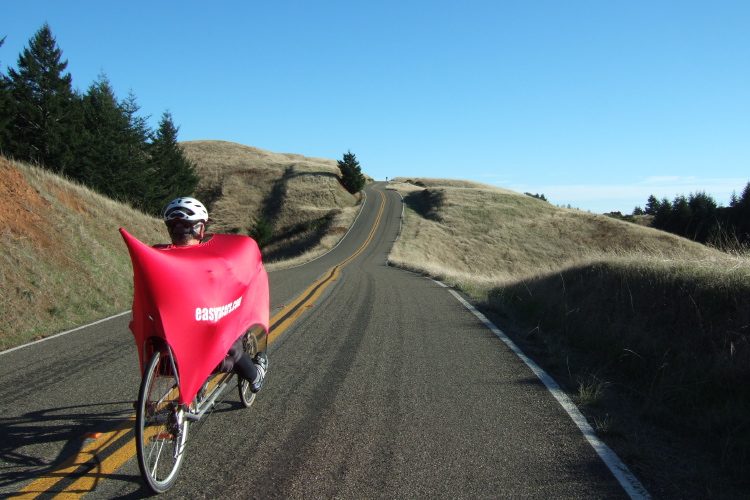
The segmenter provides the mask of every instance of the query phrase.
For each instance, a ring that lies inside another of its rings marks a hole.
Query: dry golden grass
[[[129,309],[132,301],[132,273],[128,253],[117,230],[122,227],[147,244],[162,243],[168,239],[163,222],[46,171],[0,158],[0,312],[5,320],[0,329],[0,350]],[[194,141],[183,144],[187,156],[196,162],[204,195],[213,192],[209,232],[246,233],[259,213],[272,217],[277,237],[264,251],[269,268],[280,268],[298,264],[316,257],[336,245],[358,214],[358,198],[345,191],[338,182],[339,171],[335,161],[290,154],[280,154],[222,141]]]
[[[246,234],[260,214],[268,218],[274,227],[274,240],[264,250],[264,255],[271,261],[298,258],[300,253],[311,252],[308,258],[325,250],[338,232],[326,232],[337,225],[350,226],[356,212],[353,208],[359,203],[359,197],[348,193],[339,182],[339,169],[335,160],[306,157],[301,155],[276,153],[224,141],[202,141],[181,142],[187,157],[197,164],[197,172],[201,179],[197,196],[206,195],[211,211],[211,231]],[[318,224],[322,219],[326,219],[327,224]]]
[[[298,266],[310,261],[323,255],[338,245],[353,223],[359,213],[361,206],[354,206],[345,208],[333,214],[331,222],[327,225],[327,229],[321,232],[321,236],[314,239],[312,245],[304,250],[296,256],[282,260],[268,261],[265,264],[266,269],[270,271]]]
[[[229,172],[251,168],[271,168],[283,170],[292,165],[307,165],[315,170],[320,169],[334,173],[338,172],[336,160],[308,157],[298,154],[276,153],[232,142],[215,140],[197,140],[181,142],[180,144],[190,159],[198,164],[202,179],[206,173],[211,172],[216,174],[217,178],[207,178],[208,181],[212,181]]]
[[[671,464],[655,457],[664,449],[650,454],[652,461],[641,462],[642,472],[652,479],[670,467],[673,494],[727,497],[750,489],[746,481],[750,474],[750,329],[750,258],[743,253],[728,254],[660,231],[603,216],[553,206],[535,198],[485,185],[435,179],[396,179],[389,187],[402,193],[406,203],[403,231],[389,258],[393,264],[450,282],[474,298],[485,309],[520,326],[515,339],[528,347],[536,358],[586,403],[615,391],[636,404],[637,421],[653,423],[697,444],[707,468],[685,474],[675,469],[689,464],[688,455]],[[602,428],[630,428],[613,443],[627,454],[643,429],[633,429],[633,423],[605,408],[587,409],[592,417],[606,423]],[[644,454],[643,446],[635,453]]]
[[[132,298],[132,277],[129,256],[117,228],[123,227],[146,243],[156,243],[164,240],[162,222],[38,168],[0,160],[0,183],[4,192],[0,194],[15,201],[15,209],[0,216],[0,278],[2,282],[0,301],[0,313],[5,320],[0,328],[0,350],[90,321],[129,309]]]
[[[727,255],[673,235],[599,215],[555,207],[538,199],[508,190],[478,183],[451,180],[421,179],[415,180],[427,188],[397,179],[389,187],[400,191],[407,199],[407,209],[402,237],[393,248],[390,258],[393,263],[452,281],[484,289],[498,285],[531,279],[571,267],[609,259],[648,258],[660,261],[690,260],[710,262],[730,259]]]

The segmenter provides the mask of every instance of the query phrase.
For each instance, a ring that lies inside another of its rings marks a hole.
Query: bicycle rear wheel
[[[251,391],[249,382],[238,375],[237,374],[238,382],[238,387],[240,400],[245,407],[248,408],[253,404],[256,394]],[[243,339],[243,348],[245,352],[250,358],[254,358],[254,357],[258,350],[256,337],[249,331],[248,331]]]
[[[139,393],[136,417],[136,443],[139,465],[142,476],[152,490],[157,493],[164,493],[174,484],[183,459],[189,421],[183,417],[184,409],[179,404],[179,387],[173,372],[173,358],[168,350],[164,352],[157,351],[153,354],[144,373]]]

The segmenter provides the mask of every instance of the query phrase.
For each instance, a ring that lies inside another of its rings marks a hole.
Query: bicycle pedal
[[[174,439],[172,433],[168,432],[160,432],[150,438],[152,442],[161,441],[166,441]]]

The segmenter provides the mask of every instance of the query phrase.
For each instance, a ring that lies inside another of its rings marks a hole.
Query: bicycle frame
[[[170,489],[176,479],[184,456],[190,424],[207,417],[230,385],[235,376],[233,372],[215,372],[209,375],[199,392],[190,403],[181,403],[179,399],[181,391],[180,370],[172,349],[165,340],[153,335],[142,347],[149,360],[144,369],[136,409],[136,446],[141,474],[148,486],[156,493],[162,493]],[[250,329],[243,336],[243,351],[251,357],[257,352],[259,331]],[[247,408],[254,402],[255,394],[251,392],[249,383],[237,376],[237,385],[241,402]],[[266,338],[264,330],[261,338]]]
[[[202,398],[198,395],[195,400],[195,409],[188,408],[188,412],[185,413],[185,418],[192,422],[197,422],[205,415],[208,410],[213,408],[218,398],[228,389],[230,380],[235,375],[232,373],[220,373],[222,374],[211,375],[206,383],[210,384],[212,378],[220,378],[215,384],[211,384],[210,392]]]

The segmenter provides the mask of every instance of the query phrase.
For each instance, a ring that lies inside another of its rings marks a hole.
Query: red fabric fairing
[[[267,274],[262,264],[260,252],[255,241],[247,236],[215,234],[208,242],[193,246],[156,249],[142,243],[127,233],[124,229],[120,229],[131,256],[134,275],[133,320],[129,323],[139,351],[142,371],[146,361],[143,357],[143,343],[149,337],[155,335],[165,339],[172,348],[178,365],[181,381],[180,403],[190,402],[211,372],[225,356],[232,344],[251,326],[262,325],[268,332],[269,316],[269,291]]]

